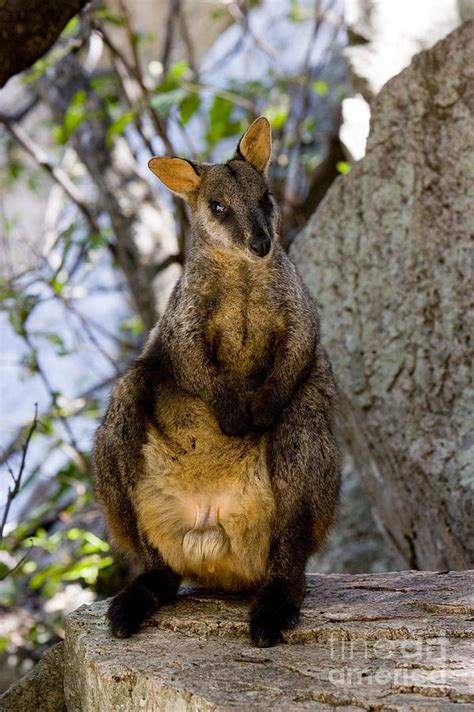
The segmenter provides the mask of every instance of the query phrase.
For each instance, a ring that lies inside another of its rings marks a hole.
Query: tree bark
[[[387,84],[373,104],[371,133],[365,158],[347,175],[338,179],[306,228],[294,242],[290,253],[322,310],[323,333],[339,379],[342,395],[341,427],[384,531],[402,567],[447,569],[471,567],[474,558],[474,488],[471,348],[469,339],[474,319],[472,300],[471,238],[474,221],[474,91],[474,23],[469,21],[431,49],[417,56],[409,67]]]
[[[46,52],[47,52],[57,39],[67,23],[85,6],[88,0],[6,0],[0,4],[0,87],[4,86],[10,77],[28,68]]]

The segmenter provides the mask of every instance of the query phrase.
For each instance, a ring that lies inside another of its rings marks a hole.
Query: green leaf
[[[321,80],[317,80],[313,83],[312,87],[315,92],[316,93],[322,96],[327,94],[328,92],[328,87],[327,83]]]
[[[131,319],[125,320],[120,323],[119,328],[122,330],[131,332],[134,335],[138,335],[142,334],[144,330],[143,324],[137,317],[132,317]]]
[[[289,19],[293,22],[300,22],[304,21],[305,17],[300,8],[297,0],[290,0]]]
[[[135,111],[130,111],[123,114],[115,120],[113,122],[109,127],[106,134],[106,145],[110,148],[113,143],[114,138],[123,134],[125,129],[131,121],[133,121],[135,117]]]
[[[208,143],[211,145],[216,143],[222,139],[240,133],[242,129],[241,122],[232,120],[231,116],[234,105],[231,101],[220,96],[215,96],[211,106],[209,114],[210,124],[206,136]]]
[[[348,163],[344,161],[340,161],[336,163],[336,167],[337,171],[343,175],[348,173],[351,169],[351,165]]]
[[[124,20],[121,16],[111,13],[108,9],[100,9],[95,12],[95,17],[115,25],[118,26],[124,26]]]
[[[179,109],[182,123],[186,125],[199,108],[201,101],[199,94],[190,93],[180,102]]]
[[[36,349],[32,349],[31,351],[23,356],[20,361],[22,364],[32,375],[39,372],[38,357],[38,353]]]
[[[16,333],[21,336],[25,336],[25,325],[28,318],[37,302],[37,297],[30,295],[18,295],[15,304],[9,312],[9,320]]]
[[[66,25],[61,34],[61,39],[68,39],[73,37],[77,35],[79,30],[79,22],[77,16],[74,16]]]
[[[52,332],[42,332],[41,334],[46,340],[52,344],[57,347],[57,355],[62,356],[68,355],[69,353],[64,342],[62,338],[59,334]]]
[[[262,112],[268,119],[273,129],[278,130],[282,128],[287,120],[289,109],[289,98],[286,96],[280,96],[277,100],[269,104]]]
[[[86,101],[87,97],[85,91],[81,89],[76,92],[69,105],[65,114],[62,126],[55,129],[55,137],[58,142],[62,144],[66,143],[70,137],[80,125],[86,117]]]
[[[177,88],[163,93],[158,93],[151,97],[150,104],[155,110],[165,114],[170,112],[172,108],[180,104],[187,96],[187,92],[181,88]]]
[[[167,75],[167,79],[173,81],[177,81],[184,76],[187,71],[189,71],[189,65],[185,61],[181,61],[174,64],[170,69]]]
[[[88,249],[93,250],[99,249],[105,247],[109,244],[109,237],[105,231],[101,232],[97,232],[89,233],[86,240]]]
[[[61,294],[65,286],[66,286],[64,282],[59,281],[57,278],[54,278],[50,280],[50,285],[53,290],[56,294]]]
[[[49,67],[58,62],[71,51],[71,43],[65,43],[54,47],[45,55],[47,56],[41,58],[36,61],[29,71],[26,72],[21,78],[21,82],[25,84],[31,83],[38,80],[46,71]]]
[[[48,332],[44,334],[45,338],[51,343],[62,348],[64,348],[64,342],[62,338],[57,334],[52,332]]]

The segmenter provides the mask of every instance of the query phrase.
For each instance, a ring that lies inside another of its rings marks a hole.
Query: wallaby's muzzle
[[[260,257],[265,257],[269,253],[271,246],[271,238],[267,236],[263,236],[252,240],[250,243],[250,250],[255,254]]]

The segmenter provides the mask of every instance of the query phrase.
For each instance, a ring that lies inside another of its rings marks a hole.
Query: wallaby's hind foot
[[[170,570],[157,569],[140,575],[113,598],[108,610],[108,617],[113,635],[118,638],[128,638],[139,630],[141,626],[157,609],[173,600],[178,590],[180,582],[180,577]]]
[[[260,593],[252,608],[250,616],[250,632],[253,643],[258,647],[270,647],[283,642],[282,631],[293,627],[298,623],[300,612],[300,605],[295,602],[289,594],[287,586],[284,582],[275,582],[265,586]]]

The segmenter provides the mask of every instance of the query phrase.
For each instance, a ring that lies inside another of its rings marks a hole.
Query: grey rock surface
[[[287,644],[269,649],[255,649],[250,643],[247,630],[248,602],[241,598],[213,596],[200,591],[184,592],[175,605],[163,609],[137,636],[127,640],[112,639],[105,620],[106,602],[82,607],[69,617],[66,631],[64,683],[67,711],[72,712],[227,710],[355,710],[366,709],[401,710],[474,710],[474,681],[469,669],[472,660],[474,572],[437,573],[404,572],[372,575],[308,575],[308,592],[299,626],[287,634]]]
[[[474,559],[474,442],[472,408],[473,397],[470,335],[474,321],[472,293],[472,243],[474,216],[474,22],[470,20],[431,49],[418,55],[410,66],[386,85],[373,103],[372,126],[366,157],[333,185],[319,209],[291,246],[291,256],[322,310],[323,338],[333,361],[342,392],[341,429],[398,563],[396,567],[425,568],[470,568]]]
[[[65,705],[63,679],[63,642],[55,645],[46,652],[41,660],[29,674],[25,676],[0,696],[0,712],[65,712]]]

